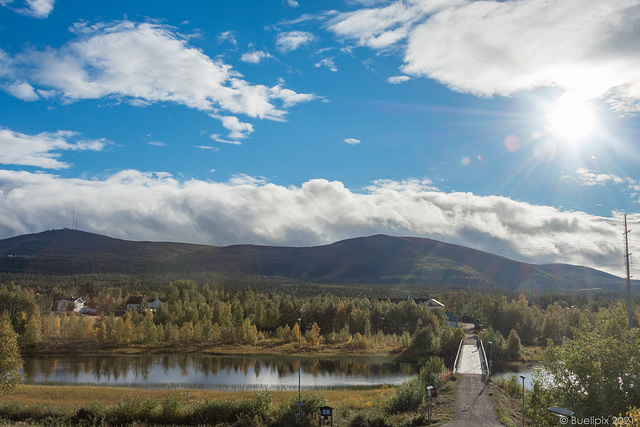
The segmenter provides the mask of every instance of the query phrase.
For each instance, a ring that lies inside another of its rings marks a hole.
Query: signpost
[[[324,421],[330,420],[330,425],[332,426],[333,419],[332,418],[332,412],[333,408],[328,406],[322,406],[324,407],[320,407],[320,422],[319,426],[321,426],[322,425]]]

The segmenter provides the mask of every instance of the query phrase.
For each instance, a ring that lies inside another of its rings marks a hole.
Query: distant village
[[[150,300],[145,296],[136,295],[126,297],[121,305],[115,312],[115,316],[121,316],[130,311],[146,312],[147,311],[156,312],[159,307],[163,306],[167,303],[168,299],[164,298],[157,298]],[[89,316],[98,316],[98,312],[97,307],[93,306],[80,297],[66,297],[58,300],[54,307],[53,311],[58,314],[67,313],[72,311],[78,314]],[[388,298],[385,300],[398,304],[408,299],[412,300],[417,304],[426,304],[429,309],[440,309],[444,310],[450,325],[455,328],[458,326],[459,319],[454,313],[446,310],[445,305],[433,298]]]

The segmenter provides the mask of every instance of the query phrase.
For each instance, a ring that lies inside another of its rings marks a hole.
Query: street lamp
[[[568,421],[570,427],[572,426],[572,418],[574,414],[574,412],[570,410],[562,408],[551,406],[553,407],[548,407],[548,411],[552,413],[557,416],[566,418]]]
[[[428,423],[430,424],[431,407],[432,399],[432,392],[433,386],[429,386],[427,387],[428,395]]]
[[[525,427],[525,381],[525,377],[524,375],[520,375],[520,377],[522,380],[522,387],[523,385],[522,392],[522,399],[523,415],[522,426]]]
[[[301,421],[301,410],[302,406],[301,397],[301,329],[301,318],[298,318],[297,320],[299,328],[299,367],[298,372],[299,370],[299,385],[298,389],[299,393],[299,398],[297,406],[298,406],[298,416],[297,423],[295,424],[299,425]]]

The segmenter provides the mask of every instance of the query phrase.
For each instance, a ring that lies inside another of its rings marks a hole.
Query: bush
[[[384,416],[380,415],[367,416],[363,414],[357,414],[351,421],[348,426],[351,427],[390,427],[392,424],[388,424],[387,420]]]
[[[175,394],[166,395],[162,400],[160,412],[158,419],[159,423],[169,424],[173,424],[178,423],[184,419],[185,406],[181,397]]]
[[[305,426],[314,427],[318,423],[317,418],[319,414],[319,408],[328,404],[327,398],[323,395],[314,393],[308,393],[301,396],[302,407],[300,425]],[[298,398],[293,398],[281,403],[279,413],[273,425],[274,426],[291,427],[289,426],[295,425],[296,417],[298,413]]]
[[[133,420],[141,422],[147,422],[152,421],[154,412],[158,406],[158,401],[153,398],[147,397],[143,399],[132,395],[119,399],[117,404],[112,407],[105,415],[106,421],[112,425],[129,425]]]
[[[427,386],[437,387],[439,382],[438,380],[442,373],[446,371],[444,360],[441,357],[431,356],[425,363],[421,369],[419,374],[419,378],[422,385],[425,390]]]
[[[93,402],[92,402],[85,405],[79,409],[76,413],[70,420],[71,424],[78,425],[88,425],[92,426],[104,424],[105,420],[105,414],[103,406]]]
[[[232,423],[241,420],[248,420],[255,425],[259,425],[269,419],[272,408],[273,396],[269,393],[256,393],[255,399],[249,400],[208,400],[198,405],[191,413],[191,421],[197,424],[207,424]]]
[[[390,402],[388,410],[390,413],[395,414],[403,412],[415,411],[423,402],[425,395],[425,391],[419,378],[420,377],[415,377],[400,386],[397,393],[393,397]]]

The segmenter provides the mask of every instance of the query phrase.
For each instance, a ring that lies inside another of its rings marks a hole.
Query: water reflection
[[[183,387],[219,389],[296,389],[298,382],[298,359],[278,357],[223,357],[200,355],[137,355],[133,356],[48,356],[24,358],[24,370],[27,384],[91,384],[111,386],[161,387]],[[418,371],[418,363],[399,362],[389,358],[357,358],[323,359],[302,359],[302,385],[306,389],[340,386],[361,386],[387,384],[399,384]]]

